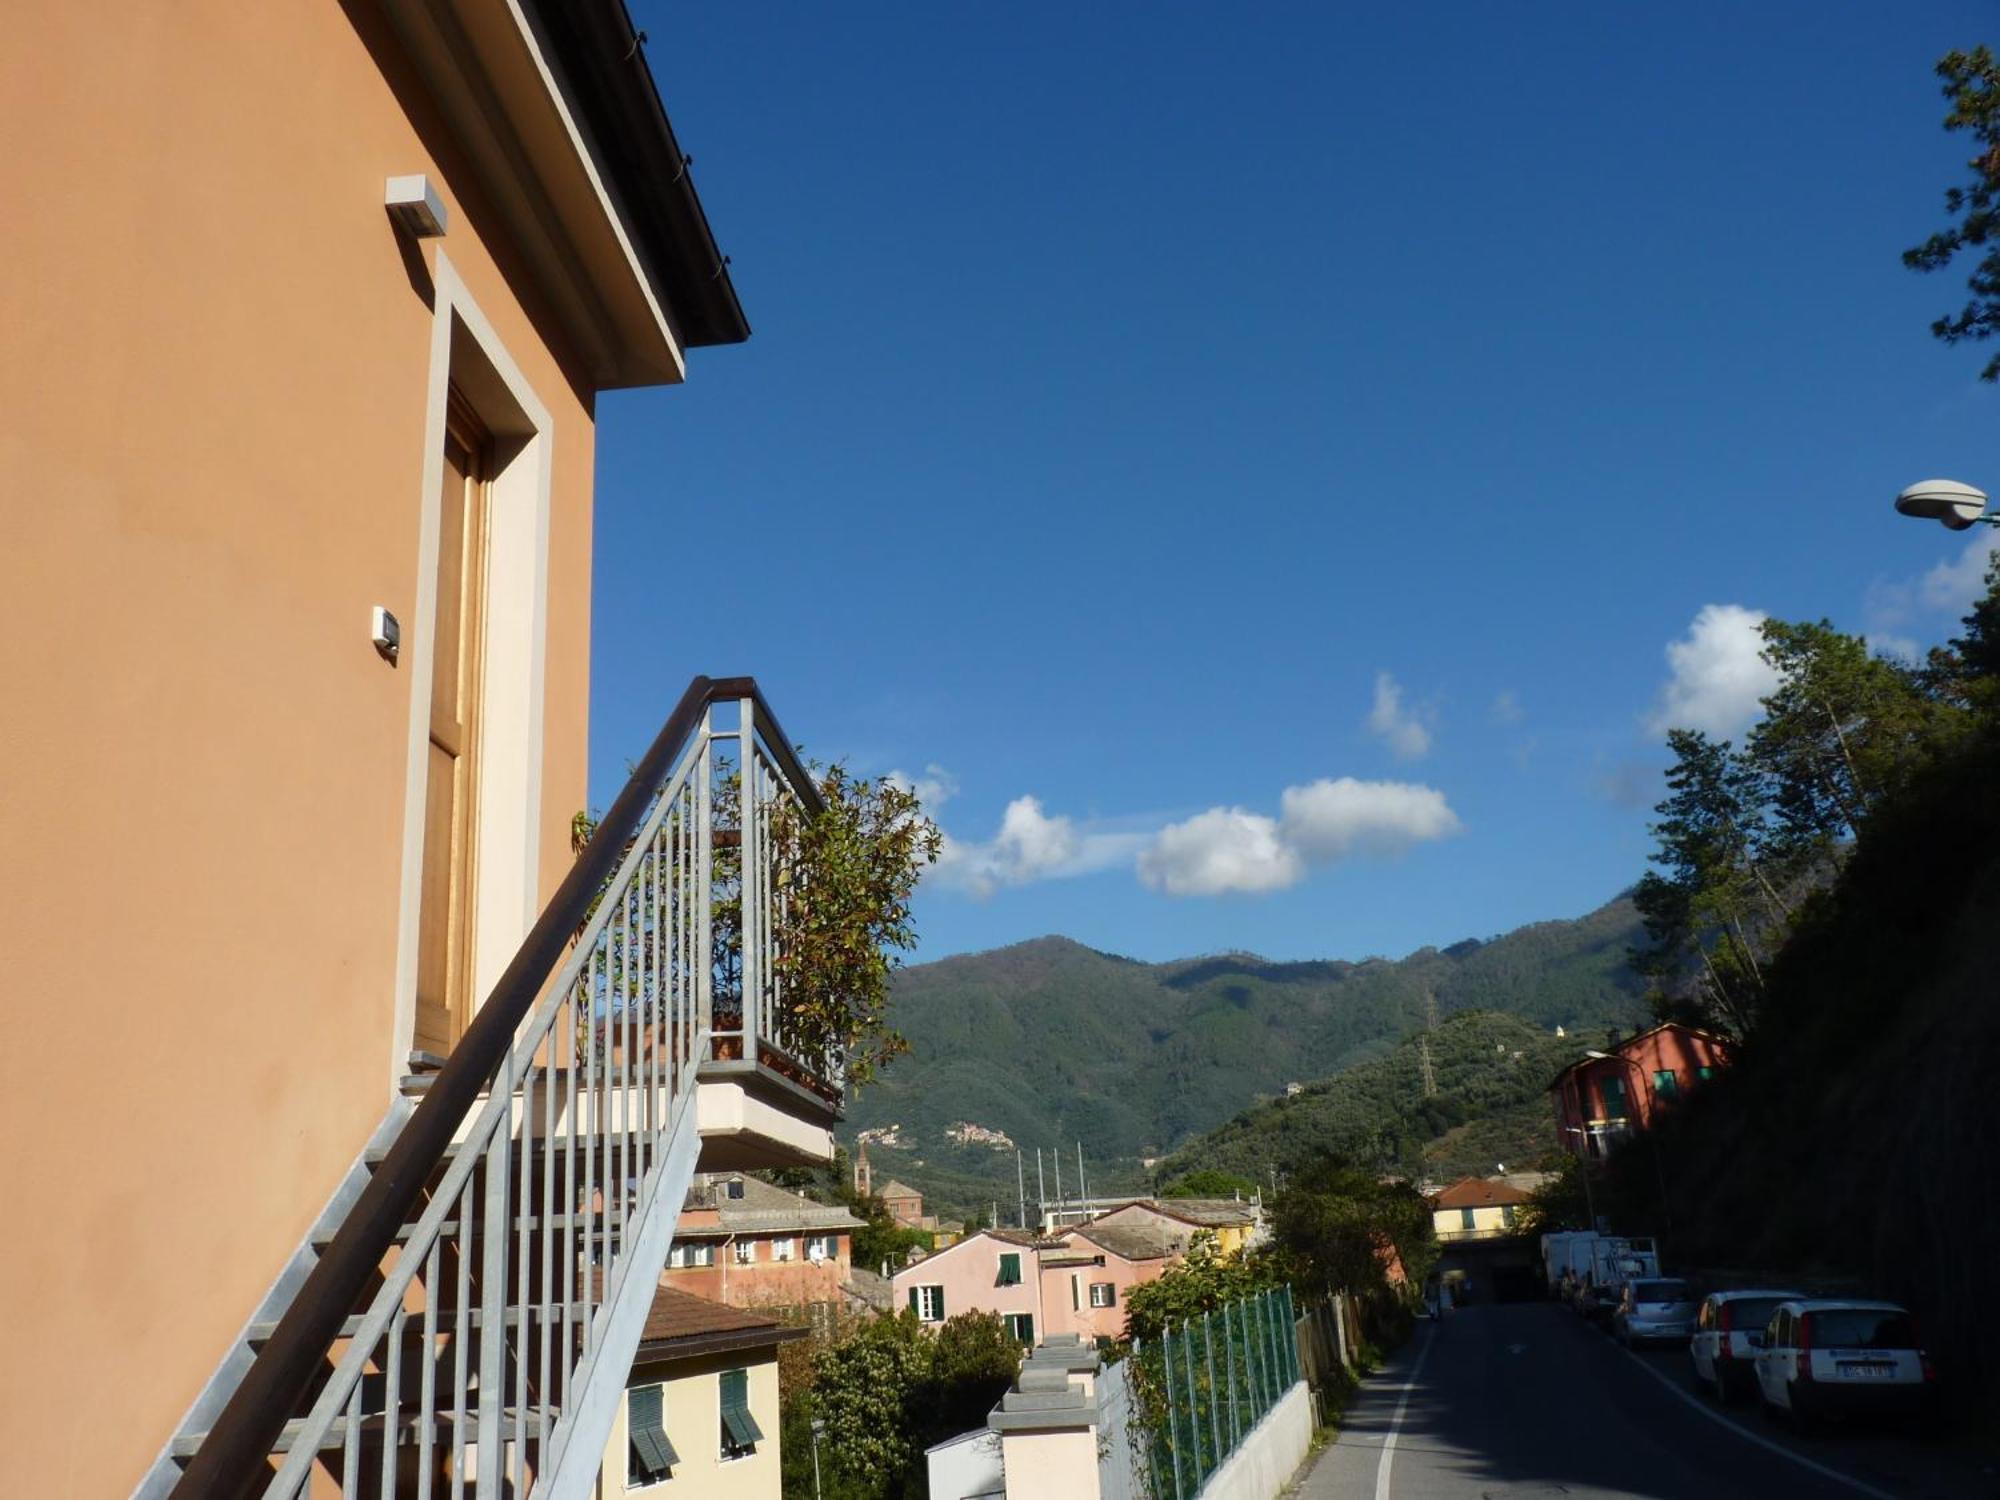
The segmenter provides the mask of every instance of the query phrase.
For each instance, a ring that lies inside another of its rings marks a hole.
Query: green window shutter
[[[942,1284],[933,1288],[934,1311],[936,1319],[942,1322],[945,1318],[945,1303]]]
[[[998,1285],[1003,1286],[1019,1285],[1021,1281],[1021,1261],[1018,1253],[1006,1253],[999,1256],[999,1270]]]
[[[749,1410],[747,1390],[747,1370],[736,1369],[723,1372],[720,1379],[722,1423],[725,1431],[736,1446],[747,1449],[764,1437]]]
[[[666,1478],[672,1466],[680,1460],[665,1432],[663,1422],[663,1389],[659,1384],[631,1388],[627,1393],[627,1407],[630,1477],[651,1481]]]
[[[919,1289],[913,1286],[909,1292],[908,1302],[909,1308],[914,1314],[921,1316],[921,1309],[919,1303]]]

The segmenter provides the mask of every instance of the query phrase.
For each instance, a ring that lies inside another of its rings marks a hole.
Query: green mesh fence
[[[1162,1500],[1189,1500],[1300,1377],[1291,1289],[1285,1287],[1259,1294],[1166,1329],[1160,1338],[1134,1348],[1132,1358],[1143,1375],[1143,1409],[1149,1422],[1153,1492]]]

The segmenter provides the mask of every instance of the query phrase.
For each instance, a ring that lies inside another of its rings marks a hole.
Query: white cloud
[[[1067,878],[1091,873],[1130,861],[1145,843],[1145,835],[1083,830],[1069,816],[1047,814],[1038,798],[1025,794],[1008,804],[995,837],[985,842],[963,841],[943,833],[939,858],[932,870],[934,877],[983,899],[1002,887],[1022,885],[1044,879]]]
[[[1686,636],[1666,646],[1670,674],[1645,722],[1650,733],[1659,734],[1672,727],[1698,730],[1719,738],[1737,736],[1761,714],[1761,700],[1778,686],[1777,672],[1761,657],[1763,644],[1759,629],[1765,614],[1736,604],[1708,604],[1697,613]]]
[[[1336,780],[1322,779],[1305,786],[1286,788],[1281,799],[1281,828],[1286,841],[1312,863],[1325,863],[1360,855],[1384,856],[1398,854],[1418,843],[1443,838],[1460,832],[1463,826],[1439,790],[1423,785],[1386,781],[1363,781],[1346,776]]]
[[[1463,826],[1439,790],[1417,784],[1342,778],[1288,788],[1281,795],[1281,816],[1277,819],[1236,807],[1218,807],[1163,829],[1138,859],[1138,873],[1144,884],[1174,896],[1270,892],[1299,883],[1311,867],[1363,856],[1390,857],[1423,842],[1456,834]]]
[[[1510,726],[1522,724],[1526,716],[1517,694],[1510,689],[1499,692],[1495,697],[1489,710],[1489,715],[1494,722]]]
[[[1369,730],[1383,740],[1398,759],[1413,759],[1422,757],[1430,748],[1431,732],[1416,711],[1403,708],[1401,687],[1389,672],[1379,672],[1376,680],[1373,703],[1366,722]]]
[[[1920,660],[1923,653],[1914,632],[1920,627],[1935,640],[1956,633],[1956,627],[1985,589],[1985,574],[1991,557],[2000,550],[2000,542],[1981,532],[1955,556],[1940,561],[1918,577],[1895,580],[1876,580],[1868,589],[1863,607],[1868,641],[1878,652],[1910,661]]]
[[[1234,892],[1261,893],[1288,887],[1304,877],[1305,865],[1299,853],[1282,840],[1277,823],[1269,817],[1240,809],[1218,807],[1162,829],[1138,859],[1138,876],[1145,885],[1174,896],[1213,895]]]
[[[983,900],[1002,889],[1133,865],[1142,884],[1175,897],[1266,893],[1298,884],[1312,867],[1358,857],[1398,855],[1418,843],[1450,836],[1463,827],[1439,790],[1417,784],[1344,778],[1284,789],[1278,818],[1239,807],[1216,807],[1150,832],[1094,826],[1046,810],[1039,798],[1027,794],[1010,801],[992,838],[982,841],[962,840],[941,829],[941,853],[928,878]],[[948,774],[933,765],[927,772],[942,785],[956,789]],[[906,786],[913,778],[891,772]]]
[[[890,770],[884,779],[916,796],[924,813],[934,819],[938,809],[955,796],[959,789],[959,781],[947,770],[935,762],[927,764],[922,775],[912,775],[899,770]]]

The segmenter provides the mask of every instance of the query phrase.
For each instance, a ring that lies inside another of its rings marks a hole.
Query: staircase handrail
[[[436,1237],[475,1168],[483,1144],[514,1113],[513,1090],[532,1061],[577,977],[560,971],[581,966],[614,914],[612,901],[646,854],[671,804],[716,738],[737,738],[746,824],[755,817],[752,769],[764,761],[810,817],[824,810],[820,793],[752,677],[696,677],[688,687],[399,1133],[184,1470],[172,1494],[179,1500],[245,1500],[271,1482],[269,1459],[296,1407],[342,1336],[342,1326],[369,1287],[455,1141],[463,1146],[376,1301],[413,1281]],[[394,1310],[363,1322],[329,1388],[358,1373]],[[711,730],[710,709],[731,700],[746,706],[740,731]],[[667,1087],[684,1091],[703,1055],[691,1047]],[[703,827],[701,899],[707,901],[708,828]],[[483,1100],[489,1094],[470,1136],[461,1129]],[[507,1131],[494,1140],[505,1173]],[[440,1293],[432,1287],[425,1317],[427,1330]],[[709,1017],[702,1014],[699,1041],[706,1047]],[[482,1460],[496,1433],[481,1440]],[[617,1217],[607,1192],[606,1217]],[[532,1016],[543,1023],[522,1034]]]

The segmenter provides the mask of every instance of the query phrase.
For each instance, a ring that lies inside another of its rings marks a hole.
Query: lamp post
[[[1947,479],[1928,479],[1908,486],[1896,496],[1894,503],[1897,512],[1919,519],[1934,519],[1953,531],[1966,530],[1976,524],[2000,525],[2000,516],[1986,514],[1988,495],[1970,484]]]
[[[1590,1059],[1618,1062],[1632,1069],[1646,1089],[1649,1101],[1647,1116],[1650,1129],[1657,1112],[1658,1098],[1651,1081],[1637,1062],[1623,1055],[1588,1049],[1585,1054]],[[1649,1153],[1653,1162],[1666,1228],[1670,1234],[1673,1230],[1671,1206],[1665,1183],[1657,1142],[1649,1142]]]
[[[820,1500],[821,1490],[820,1457],[820,1441],[825,1425],[822,1418],[814,1417],[810,1420],[812,1440],[814,1487],[815,1500]]]

